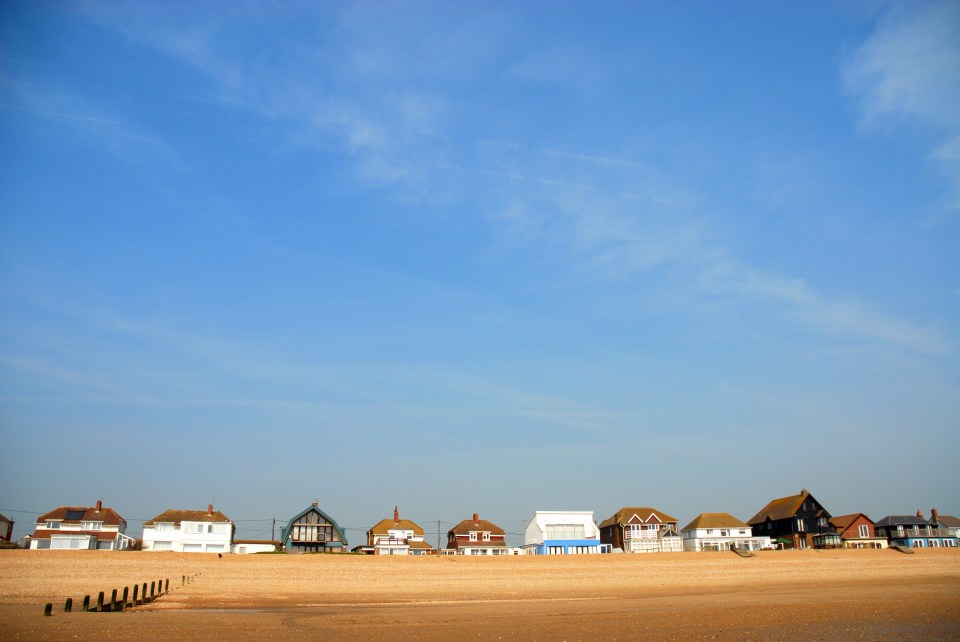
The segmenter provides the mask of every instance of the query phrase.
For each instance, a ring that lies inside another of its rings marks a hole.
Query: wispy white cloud
[[[185,169],[185,163],[168,143],[131,119],[114,112],[92,100],[61,87],[46,86],[34,81],[15,81],[3,78],[0,82],[0,92],[7,98],[7,102],[0,105],[0,109],[38,117],[64,128],[87,141],[89,145],[105,149],[122,159],[132,162],[139,162],[145,152],[150,158],[160,160],[178,169]]]
[[[960,7],[959,3],[947,1],[931,4],[910,3],[896,6],[885,15],[877,29],[856,51],[842,69],[842,75],[847,91],[859,97],[863,125],[869,129],[897,119],[913,120],[934,128],[943,142],[930,155],[939,164],[953,187],[953,207],[960,208],[960,142]]]

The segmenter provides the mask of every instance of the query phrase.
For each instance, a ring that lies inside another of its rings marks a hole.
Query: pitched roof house
[[[684,551],[726,551],[736,548],[749,551],[765,549],[771,547],[770,537],[752,537],[752,527],[727,513],[701,513],[681,530]]]
[[[875,528],[878,536],[887,538],[891,546],[902,546],[912,548],[937,547],[958,547],[958,538],[948,529],[939,527],[924,518],[919,509],[915,516],[905,515],[899,515],[887,516],[875,523]]]
[[[840,539],[829,523],[830,515],[808,490],[803,489],[799,494],[772,500],[748,521],[755,535],[768,536],[777,543],[794,548],[823,547],[835,547],[840,545]]]
[[[102,506],[102,501],[98,500],[94,507],[84,507],[62,506],[40,516],[36,523],[36,529],[30,540],[30,549],[119,550],[128,548],[134,539],[125,535],[127,524],[125,520],[111,508]]]
[[[869,517],[862,513],[833,517],[829,520],[831,525],[840,536],[844,548],[887,548],[887,538],[877,536],[875,530],[874,523]]]
[[[220,511],[214,511],[211,503],[206,511],[170,509],[144,522],[142,539],[144,551],[202,552],[210,553],[230,553],[235,528],[233,522]]]
[[[0,515],[0,541],[11,542],[13,527],[15,523],[14,521],[1,514]]]
[[[508,554],[505,538],[505,531],[500,527],[486,520],[480,520],[478,513],[473,513],[473,519],[464,520],[448,531],[448,537],[447,550],[464,555],[503,555]]]
[[[679,552],[683,550],[683,545],[679,530],[677,519],[657,509],[649,507],[624,507],[599,525],[601,542],[626,552],[640,553],[653,552]]]
[[[295,553],[306,552],[342,552],[346,550],[348,542],[343,530],[336,522],[318,507],[318,502],[314,501],[311,505],[290,519],[283,531],[281,536],[282,544],[287,552]]]
[[[398,507],[395,506],[393,519],[384,519],[373,526],[367,533],[367,546],[360,549],[364,552],[380,555],[420,555],[429,554],[433,549],[424,539],[424,529],[410,520],[400,519]]]
[[[931,522],[938,527],[946,530],[955,537],[960,537],[960,518],[950,515],[940,515],[936,509],[931,509]]]

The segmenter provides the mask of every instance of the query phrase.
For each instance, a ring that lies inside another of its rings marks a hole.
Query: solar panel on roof
[[[84,510],[68,510],[65,519],[70,520],[77,520],[82,518],[85,512]]]

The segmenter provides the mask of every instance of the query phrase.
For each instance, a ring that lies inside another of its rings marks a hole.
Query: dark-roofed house
[[[345,552],[348,543],[346,536],[337,522],[320,509],[317,500],[308,507],[290,519],[282,533],[282,545],[288,553],[320,552]]]
[[[868,516],[862,513],[840,516],[830,518],[830,524],[840,536],[844,548],[887,548],[887,539],[876,535],[874,523]]]
[[[214,511],[212,505],[208,505],[207,511],[187,510],[168,510],[143,523],[143,551],[164,551],[210,553],[230,553],[234,531],[234,523],[219,511]]]
[[[0,513],[0,541],[11,542],[13,529],[15,522]]]
[[[777,499],[770,502],[748,521],[755,536],[768,536],[776,543],[782,544],[787,547],[798,548],[840,546],[840,539],[829,522],[831,516],[807,489],[803,489],[799,494]]]
[[[683,544],[679,531],[677,519],[657,509],[648,507],[624,507],[600,524],[600,542],[627,552],[637,553],[656,552],[679,552],[683,550]]]
[[[360,549],[364,552],[380,555],[422,555],[431,553],[433,547],[424,540],[424,529],[410,520],[400,519],[398,507],[395,506],[393,519],[385,519],[380,521],[367,532],[367,546]]]
[[[85,507],[63,506],[40,516],[36,523],[36,529],[30,539],[30,549],[113,550],[127,549],[134,540],[125,534],[128,523],[111,508],[101,506],[103,501],[97,500],[95,507]]]
[[[947,529],[938,527],[923,517],[922,512],[918,510],[916,516],[900,515],[887,516],[875,523],[877,535],[888,539],[891,546],[902,546],[912,548],[937,547],[956,547],[958,543],[957,537]]]
[[[752,537],[752,527],[727,513],[701,513],[682,529],[683,546],[685,551],[728,551],[734,548],[751,551],[771,548],[771,541],[769,537]]]
[[[464,520],[448,531],[448,537],[447,550],[463,555],[507,555],[508,551],[505,540],[505,531],[498,526],[486,520],[480,520],[478,513],[473,513],[473,519]]]

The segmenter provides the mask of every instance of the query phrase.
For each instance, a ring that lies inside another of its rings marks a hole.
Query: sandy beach
[[[921,550],[910,556],[894,551],[770,551],[745,559],[730,553],[481,558],[459,557],[401,558],[336,555],[285,555],[217,556],[168,553],[113,552],[0,551],[0,640],[102,639],[226,639],[423,640],[844,639],[960,639],[960,550]],[[170,579],[170,592],[148,605],[113,613],[79,613],[82,597],[145,583]],[[62,610],[68,597],[78,606],[69,615]],[[43,617],[43,606],[52,602],[53,616]]]

